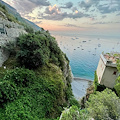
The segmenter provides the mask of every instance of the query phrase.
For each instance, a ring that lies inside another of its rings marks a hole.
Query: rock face
[[[6,31],[4,33],[0,32],[0,68],[5,60],[6,61],[9,56],[9,53],[8,52],[3,50],[2,47],[3,46],[7,43],[9,42],[13,42],[14,41],[15,42],[17,37],[21,34],[25,34],[27,32],[25,31],[23,26],[13,22],[11,22],[7,20],[0,18],[0,29]]]
[[[69,65],[69,61],[67,60],[66,59],[64,55],[63,54],[64,62],[63,73],[65,86],[66,86],[70,83],[72,82],[73,77],[71,69]]]

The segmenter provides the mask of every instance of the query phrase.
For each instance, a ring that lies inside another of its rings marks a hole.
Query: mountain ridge
[[[5,5],[6,8],[8,12],[17,18],[20,22],[25,23],[29,26],[33,28],[33,29],[37,31],[42,29],[41,28],[41,27],[38,26],[34,23],[33,22],[26,19],[22,17],[21,16],[17,11],[17,10],[8,4],[1,0],[0,1],[1,4]]]

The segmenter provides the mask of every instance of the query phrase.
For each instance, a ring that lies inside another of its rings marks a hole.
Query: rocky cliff
[[[15,41],[13,42],[15,42],[17,37],[21,34],[28,33],[23,29],[25,28],[21,25],[17,23],[11,22],[5,19],[1,18],[0,19],[0,30],[1,28],[0,35],[0,66],[2,66],[3,62],[8,58],[9,54],[8,52],[3,50],[2,47],[3,46],[7,43]],[[1,13],[2,15],[2,12]]]

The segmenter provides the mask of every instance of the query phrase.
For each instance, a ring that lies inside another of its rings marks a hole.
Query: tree
[[[114,87],[119,97],[120,97],[120,76],[118,76],[117,80],[116,78],[116,83]],[[117,67],[119,73],[120,71],[120,61],[117,61]]]
[[[87,103],[86,104],[87,109],[91,117],[92,117],[96,120],[109,120],[107,119],[112,120],[110,119],[118,120],[120,117],[120,100],[112,90],[108,89],[103,90],[105,91],[100,92],[96,92],[96,94],[91,94],[89,99]]]
[[[21,65],[27,67],[25,68],[33,69],[43,65],[49,60],[49,57],[50,51],[47,44],[47,38],[39,35],[40,34],[35,35],[37,34],[27,34],[25,35],[21,35],[18,39],[17,45],[19,48],[19,50],[17,54],[17,58],[19,62]]]
[[[118,96],[120,97],[120,76],[119,76],[116,81],[117,82],[115,86],[114,87],[116,91]]]

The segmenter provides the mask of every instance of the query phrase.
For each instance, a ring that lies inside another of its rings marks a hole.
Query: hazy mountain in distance
[[[1,0],[0,0],[0,4],[1,3],[6,6],[6,8],[10,14],[11,14],[16,17],[19,21],[25,23],[36,30],[41,30],[41,28],[34,23],[22,17],[21,16],[17,11],[17,10],[8,4]]]

